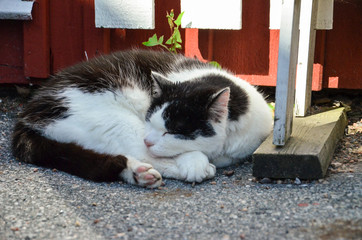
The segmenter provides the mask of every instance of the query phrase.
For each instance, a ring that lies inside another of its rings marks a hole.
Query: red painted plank
[[[24,76],[23,61],[23,49],[22,26],[22,21],[6,20],[0,20],[0,79],[0,83],[28,83]]]
[[[196,58],[202,61],[206,61],[203,57],[200,51],[199,46],[199,29],[193,29],[187,28],[189,29],[185,29],[185,56],[192,58]]]
[[[87,55],[89,59],[99,55],[109,53],[110,51],[110,29],[100,28],[95,28],[95,13],[94,0],[83,0],[84,7],[83,8],[83,29],[84,33],[83,38],[84,50]]]
[[[23,26],[24,48],[24,73],[26,77],[47,78],[50,73],[50,56],[49,33],[49,0],[38,0],[34,3],[32,13],[33,19],[30,21],[24,21]]]
[[[269,71],[269,41],[270,37],[269,26],[269,1],[261,0],[248,0],[242,2],[242,30],[214,30],[214,39],[213,58],[223,66],[227,66],[232,71],[238,74],[249,75],[267,75]],[[206,57],[207,55],[209,34],[207,30],[200,30],[200,42],[199,44],[202,55]]]
[[[335,1],[334,10],[333,29],[326,31],[325,61],[324,70],[324,83],[329,87],[351,89],[362,89],[362,18],[362,0],[350,0],[348,1]]]
[[[65,67],[76,63],[84,59],[83,38],[83,8],[81,0],[76,0],[72,1],[68,0],[50,0],[50,33],[51,63],[51,71],[56,72]]]

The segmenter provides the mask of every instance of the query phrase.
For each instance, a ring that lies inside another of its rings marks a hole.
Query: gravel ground
[[[11,130],[15,119],[25,100],[13,95],[10,91],[2,89],[0,96],[0,239],[199,239],[362,239],[362,212],[361,208],[362,188],[361,147],[362,143],[361,122],[361,110],[350,112],[351,121],[344,137],[337,147],[333,162],[325,179],[316,181],[282,180],[254,179],[251,170],[252,164],[248,162],[242,165],[225,169],[219,169],[216,178],[194,186],[178,181],[165,179],[165,186],[155,190],[149,190],[131,186],[120,182],[108,183],[95,183],[58,171],[20,163],[14,159],[9,150]]]

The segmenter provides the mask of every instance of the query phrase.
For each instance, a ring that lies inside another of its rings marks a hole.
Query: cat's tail
[[[19,122],[15,125],[12,142],[12,148],[13,154],[18,160],[50,168],[54,168],[60,170],[88,179],[95,181],[113,181],[118,179],[120,174],[127,166],[127,158],[123,156],[114,156],[96,153],[95,151],[85,149],[73,143],[60,143],[49,139],[43,136],[36,130],[30,128],[21,122]]]

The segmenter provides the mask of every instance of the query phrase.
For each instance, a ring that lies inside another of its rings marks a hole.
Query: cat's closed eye
[[[161,135],[164,136],[168,134],[171,135],[175,135],[179,134],[176,132],[172,132],[168,131],[166,132],[165,132]]]

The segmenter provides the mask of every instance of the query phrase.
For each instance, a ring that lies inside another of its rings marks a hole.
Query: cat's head
[[[151,155],[158,157],[173,157],[186,152],[193,151],[200,151],[206,153],[210,153],[221,150],[226,134],[225,129],[228,116],[228,106],[230,95],[230,88],[216,88],[212,86],[206,86],[197,81],[193,81],[180,83],[172,83],[163,76],[156,73],[152,73],[154,82],[153,91],[153,99],[146,117],[146,135],[144,141]]]

